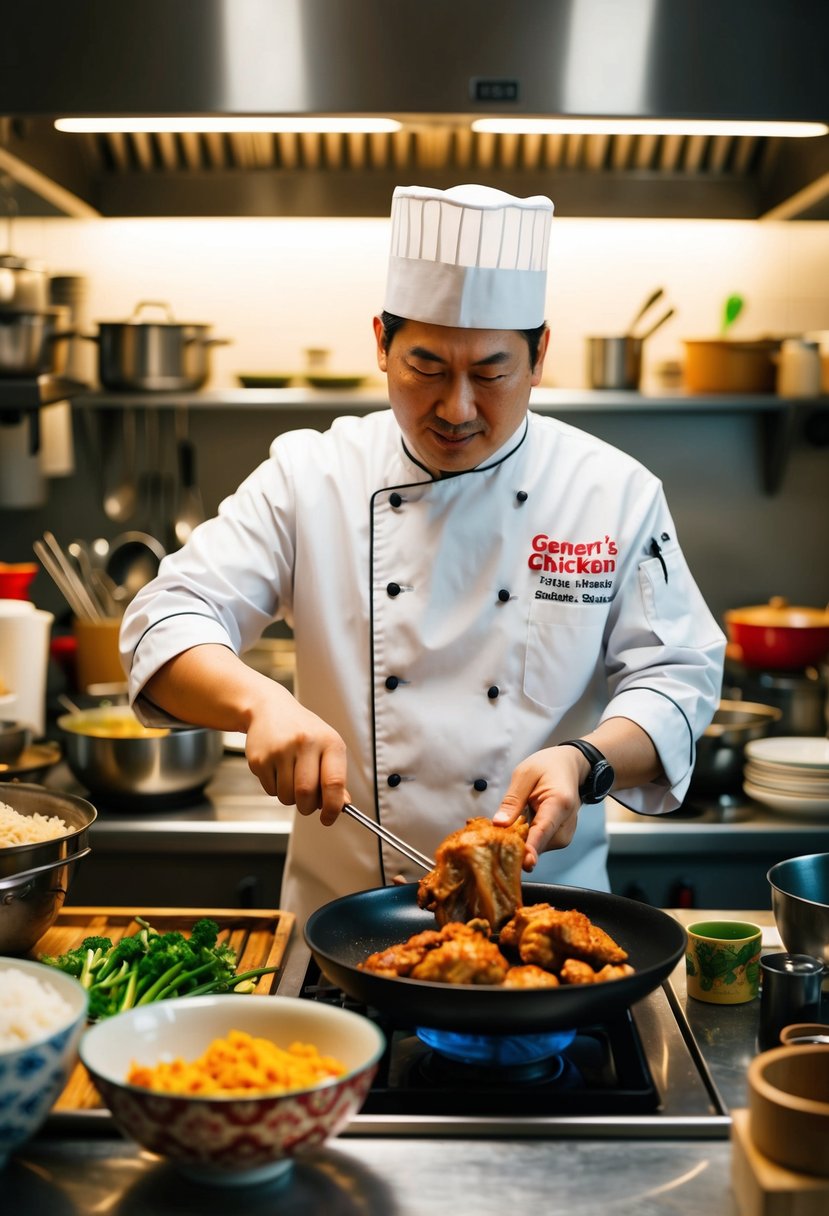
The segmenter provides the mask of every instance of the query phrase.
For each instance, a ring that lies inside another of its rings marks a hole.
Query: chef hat
[[[547,255],[553,203],[544,195],[521,199],[484,185],[461,185],[445,191],[416,186],[396,188],[393,195],[391,248],[384,309],[403,318],[453,327],[493,329],[528,329],[544,322]]]

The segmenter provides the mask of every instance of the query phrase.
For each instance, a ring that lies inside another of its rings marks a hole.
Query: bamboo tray
[[[111,907],[71,907],[62,909],[55,923],[38,942],[32,957],[61,954],[77,946],[89,935],[108,936],[115,942],[138,931],[140,927],[135,919],[136,912],[160,932],[176,930],[187,936],[194,922],[201,917],[209,917],[219,925],[219,940],[228,942],[238,956],[237,971],[243,971],[268,966],[281,967],[295,920],[294,915],[288,912],[228,909],[146,908],[142,909]],[[79,1062],[70,1076],[65,1088],[52,1109],[52,1115],[105,1112],[105,1108],[83,1065]],[[275,991],[281,975],[278,971],[261,977],[252,995],[269,995]]]

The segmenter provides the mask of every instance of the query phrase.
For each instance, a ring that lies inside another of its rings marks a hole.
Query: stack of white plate
[[[745,745],[744,790],[751,797],[775,810],[790,814],[823,817],[829,816],[829,739],[820,737],[768,737],[750,741]]]

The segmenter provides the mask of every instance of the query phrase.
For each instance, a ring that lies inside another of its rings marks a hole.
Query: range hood
[[[829,120],[829,5],[820,0],[542,0],[268,0],[145,0],[132,5],[104,0],[35,0],[5,8],[0,49],[0,173],[13,182],[20,212],[116,216],[387,216],[393,185],[412,182],[441,187],[472,179],[523,195],[549,193],[560,216],[829,219],[829,134],[804,140],[734,135],[502,135],[473,133],[469,124],[482,116],[552,116],[796,120]],[[75,115],[272,115],[381,115],[399,119],[402,128],[393,134],[66,134],[54,130],[54,118]]]

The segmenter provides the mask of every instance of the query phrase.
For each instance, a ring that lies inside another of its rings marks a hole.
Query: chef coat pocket
[[[639,566],[639,581],[645,617],[651,630],[664,645],[696,648],[708,645],[718,639],[719,629],[688,570],[677,545],[661,549],[660,556],[646,559]]]
[[[525,694],[536,703],[548,709],[569,709],[585,691],[601,658],[603,633],[606,620],[607,605],[584,605],[532,600],[530,607],[523,685]]]

